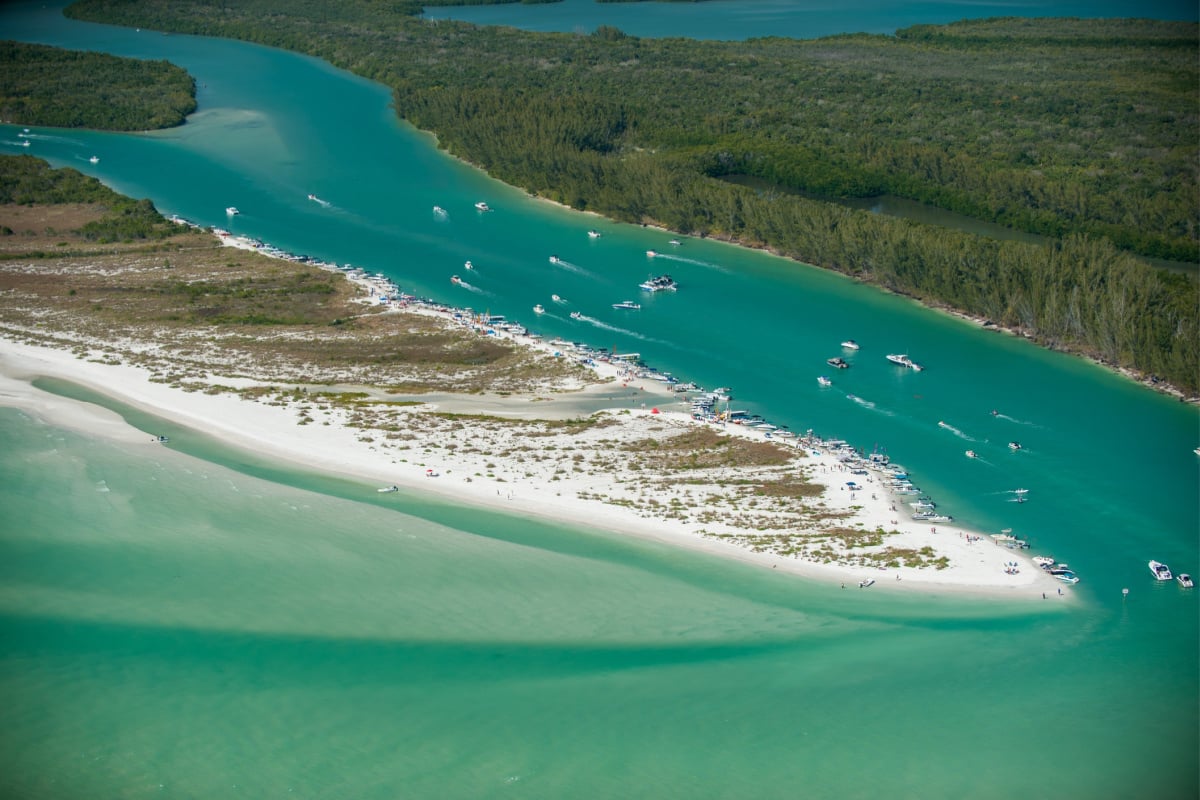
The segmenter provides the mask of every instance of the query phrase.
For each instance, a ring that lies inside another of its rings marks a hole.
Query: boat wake
[[[719,272],[728,273],[728,269],[720,265],[696,259],[660,252],[656,252],[654,258],[668,260],[695,265],[719,271]]]
[[[459,280],[457,283],[458,286],[474,293],[484,295],[490,295],[491,293],[485,290],[475,286],[463,280]]]
[[[616,326],[611,325],[602,321],[583,314],[578,314],[571,317],[577,321],[587,323],[601,329],[630,336],[642,340],[649,341],[649,338],[642,334]]]
[[[1037,428],[1041,428],[1042,426],[1030,421],[1022,420],[992,410],[991,415],[996,419],[1003,420],[1017,424],[1024,425]]]
[[[876,403],[872,401],[866,400],[854,394],[848,394],[845,396],[853,402],[866,409],[889,416],[895,416],[895,413],[886,409],[878,408]]]
[[[937,424],[939,428],[941,428],[950,432],[959,438],[968,441],[978,441],[973,437],[966,434],[958,428],[943,421],[939,421]]]
[[[559,267],[574,273],[589,277],[595,277],[590,271],[578,265],[555,256],[550,257],[550,258],[550,263],[557,267]]]
[[[565,299],[557,295],[553,295],[552,298],[553,302],[562,305],[568,305],[568,301]]]
[[[331,203],[319,197],[314,194],[309,194],[308,199],[316,203],[325,208],[329,208],[333,205]]]

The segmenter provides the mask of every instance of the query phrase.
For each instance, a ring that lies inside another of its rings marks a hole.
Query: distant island
[[[1200,336],[1196,275],[1159,270],[1131,254],[1195,262],[1200,244],[1196,90],[1200,78],[1197,24],[1146,20],[998,19],[904,29],[893,36],[851,35],[815,40],[765,39],[737,42],[638,39],[606,25],[589,34],[540,33],[419,19],[416,4],[248,4],[213,14],[211,5],[187,0],[160,3],[83,0],[66,11],[80,19],[242,39],[308,53],[392,87],[399,115],[438,136],[440,147],[533,194],[610,217],[772,250],[1014,331],[1049,347],[1076,352],[1192,395],[1200,386]],[[1051,238],[1045,246],[993,239],[844,208],[830,199],[883,194],[906,198]],[[779,191],[737,184],[748,175]]]
[[[196,109],[195,82],[186,71],[166,61],[149,61],[118,57],[102,53],[69,50],[42,45],[0,41],[0,121],[12,124],[119,131],[140,131],[178,126]]]

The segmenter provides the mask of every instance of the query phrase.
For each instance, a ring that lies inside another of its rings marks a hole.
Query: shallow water
[[[532,200],[433,150],[431,139],[393,121],[386,91],[305,58],[238,44],[69,23],[29,3],[0,9],[6,36],[177,61],[200,81],[200,112],[184,128],[142,136],[35,130],[31,153],[80,169],[169,212],[390,276],[408,291],[533,322],[532,304],[544,303],[543,333],[642,354],[685,380],[735,387],[735,406],[892,454],[959,521],[986,532],[1009,527],[1080,571],[1079,604],[1007,604],[858,590],[805,582],[648,543],[439,503],[267,464],[162,421],[122,409],[142,431],[170,434],[168,446],[113,445],[53,428],[7,409],[0,416],[0,689],[7,711],[0,770],[14,796],[357,796],[795,796],[798,786],[817,796],[994,797],[1044,794],[1047,778],[1090,796],[1196,796],[1199,743],[1196,594],[1150,580],[1148,558],[1200,573],[1198,412],[1092,366],[953,319],[820,271],[728,246],[602,221]],[[651,272],[671,272],[681,291],[642,299],[641,312],[612,311]],[[929,368],[917,374],[888,365],[885,353],[906,351]],[[853,363],[822,390],[814,380],[839,353]],[[478,295],[448,283],[471,258]],[[1030,488],[1028,504],[1010,503],[1016,487]],[[599,324],[572,323],[568,311],[579,310]],[[847,337],[863,344],[853,355],[837,347]],[[578,270],[549,265],[555,253]]]

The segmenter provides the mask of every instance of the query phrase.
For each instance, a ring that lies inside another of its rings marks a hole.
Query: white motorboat
[[[556,255],[552,255],[548,257],[549,263],[556,265],[560,263],[560,258]]]
[[[672,239],[667,243],[673,246],[680,246],[681,244],[680,240],[676,239]]]
[[[663,275],[650,278],[639,285],[641,289],[651,292],[666,291],[676,291],[678,287],[676,282],[668,275]]]
[[[1152,560],[1148,562],[1149,569],[1157,581],[1170,581],[1173,577],[1168,565]]]
[[[1044,556],[1034,556],[1032,559],[1033,563],[1040,568],[1047,569],[1055,563],[1055,558]]]
[[[394,485],[377,489],[377,492],[382,493],[391,493],[398,492],[398,487]]]
[[[442,216],[446,215],[445,209],[440,206],[434,204],[433,208],[433,212],[435,215]]]
[[[225,209],[225,213],[229,216],[235,216],[241,213],[238,208],[234,207],[235,206],[230,206]]]
[[[569,314],[571,319],[578,320],[582,320],[582,313],[578,311],[574,311]]]
[[[835,357],[827,359],[827,364],[836,368],[841,369],[849,368],[850,364],[840,357]]]
[[[969,458],[975,459],[978,458],[978,454],[973,450],[965,450],[965,455]]]
[[[817,380],[820,386],[828,386],[832,385],[832,381],[828,377],[824,376],[818,376]]]
[[[871,586],[875,584],[875,579],[871,578],[868,578],[859,582],[859,588],[866,588]]]
[[[841,342],[841,347],[851,350],[859,350],[860,346],[853,339]]]
[[[540,315],[545,313],[545,308],[540,304],[536,304],[533,308],[534,313]]]
[[[472,261],[468,260],[464,262],[464,268],[468,270],[473,270],[474,268]]]
[[[595,230],[588,230],[588,236],[593,239],[602,237],[602,235],[599,231]]]
[[[652,258],[656,257],[658,255],[656,251],[652,250],[647,250],[646,253],[647,257]]]
[[[93,156],[89,158],[89,162],[93,164],[98,164],[100,160],[97,156]]]
[[[475,203],[474,206],[478,211],[486,212],[491,210],[486,202],[481,201]]]
[[[1194,584],[1193,580],[1188,573],[1180,573],[1176,578],[1177,582],[1184,588],[1193,588]]]
[[[641,305],[632,301],[626,300],[621,302],[612,304],[613,309],[630,310],[641,310]]]
[[[564,302],[562,298],[558,295],[556,294],[552,294],[551,298],[553,302],[557,303],[561,303]]]
[[[885,356],[887,360],[896,365],[919,371],[925,369],[921,365],[915,362],[906,354],[889,354]]]
[[[1017,441],[1013,441],[1008,443],[1008,448],[1013,451],[1017,451],[1022,449],[1022,445]]]
[[[462,283],[461,278],[457,275],[453,275],[450,280],[452,284],[459,285]]]
[[[1068,570],[1064,570],[1053,573],[1054,578],[1062,582],[1072,585],[1077,584],[1080,580],[1078,576],[1073,572]]]

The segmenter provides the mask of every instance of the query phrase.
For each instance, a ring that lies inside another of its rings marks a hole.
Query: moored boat
[[[1173,576],[1167,564],[1152,560],[1148,562],[1149,568],[1155,579],[1161,581],[1170,581]]]
[[[829,365],[839,369],[844,369],[849,368],[850,364],[840,357],[828,358],[826,363]]]
[[[1180,573],[1176,578],[1177,582],[1184,588],[1193,588],[1194,584],[1193,580],[1188,573]]]
[[[612,304],[613,309],[632,310],[641,310],[641,305],[632,301],[626,300],[621,302]]]
[[[924,369],[921,365],[913,361],[910,357],[905,354],[886,354],[886,359],[893,364],[911,369],[915,371],[920,371]]]
[[[225,213],[229,216],[235,216],[241,213],[238,208],[234,207],[235,206],[230,206],[225,209]]]
[[[656,277],[652,277],[641,283],[639,286],[643,290],[651,292],[666,291],[676,291],[678,287],[676,282],[672,279],[670,275],[665,274]]]

